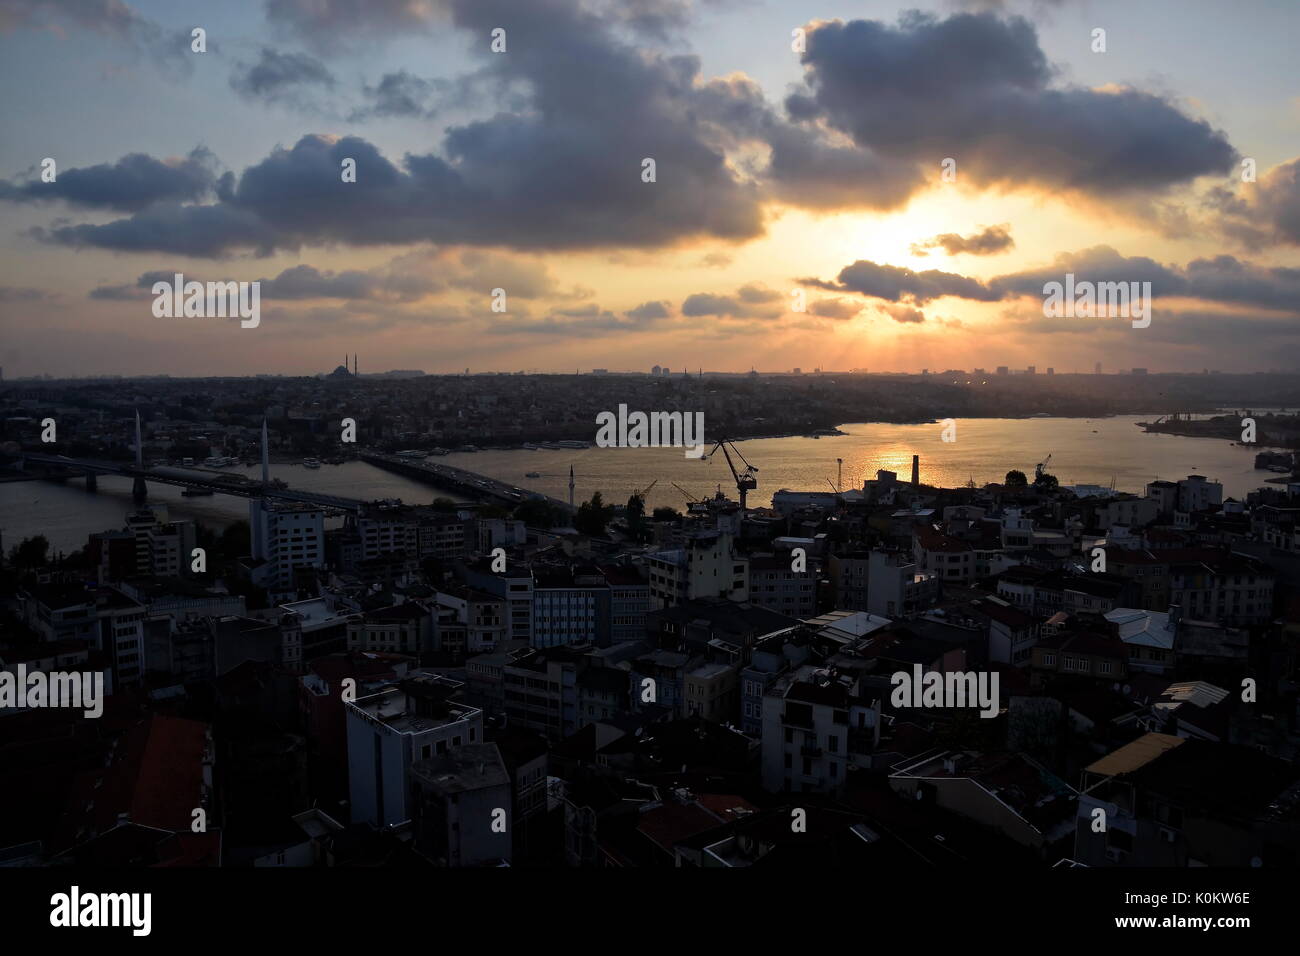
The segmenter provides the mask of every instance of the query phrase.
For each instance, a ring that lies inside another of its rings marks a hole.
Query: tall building
[[[453,699],[463,684],[437,674],[419,673],[377,693],[346,703],[347,743],[352,823],[365,822],[379,828],[404,823],[412,818],[411,768],[416,762],[439,757],[465,745],[483,742],[483,719],[481,710]]]
[[[320,568],[324,562],[324,515],[321,509],[308,505],[278,503],[259,498],[250,499],[250,520],[252,556],[257,564],[253,572],[254,583],[270,590],[286,588],[291,584],[294,570],[298,568]]]

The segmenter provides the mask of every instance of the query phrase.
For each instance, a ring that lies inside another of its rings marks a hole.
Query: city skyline
[[[667,355],[689,370],[936,369],[1034,365],[1068,375],[1077,369],[1247,372],[1300,366],[1299,100],[1273,79],[1287,71],[1294,13],[1258,2],[1237,13],[1212,4],[880,3],[490,2],[376,3],[354,24],[347,4],[281,1],[221,8],[147,1],[62,8],[22,1],[0,13],[9,136],[0,145],[0,199],[6,218],[0,267],[0,362],[8,376],[320,374],[357,351],[374,371],[646,369]],[[178,274],[200,282],[260,283],[261,324],[157,316],[152,285]],[[1075,275],[1098,282],[1152,283],[1150,327],[1116,317],[1058,318],[1045,315],[1043,285]]]

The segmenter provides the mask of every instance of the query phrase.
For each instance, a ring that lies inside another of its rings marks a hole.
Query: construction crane
[[[758,469],[749,463],[731,441],[721,438],[712,450],[703,456],[702,460],[711,461],[714,454],[721,448],[734,479],[738,491],[741,515],[742,521],[745,515],[747,495],[749,491],[757,488],[757,480],[755,476]],[[733,450],[745,467],[743,472],[738,472],[731,456]]]
[[[646,496],[657,484],[658,479],[656,478],[652,483],[645,488],[640,490],[634,489],[632,493],[634,497],[639,497],[644,500]]]
[[[1035,466],[1035,480],[1037,481],[1042,478],[1046,467],[1050,462],[1053,454],[1049,453],[1044,460]]]

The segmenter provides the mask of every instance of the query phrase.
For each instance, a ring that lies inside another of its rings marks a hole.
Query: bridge
[[[477,473],[445,464],[405,458],[394,455],[363,451],[357,457],[373,466],[431,485],[478,499],[485,498],[512,507],[526,500],[542,500],[566,514],[572,514],[573,510],[567,502],[505,483]]]
[[[85,475],[88,488],[94,488],[97,475],[110,475],[134,479],[137,495],[143,496],[143,482],[159,483],[247,498],[259,498],[311,505],[356,513],[371,502],[351,498],[291,489],[279,482],[262,482],[240,475],[204,471],[200,469],[158,466],[147,468],[129,464],[92,459],[76,459],[59,455],[46,455],[23,452],[18,455],[17,467],[25,471],[29,465],[35,465],[47,473],[34,477],[66,477]]]

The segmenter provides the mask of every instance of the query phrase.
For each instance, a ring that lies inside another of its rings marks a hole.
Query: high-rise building
[[[323,566],[324,552],[324,515],[321,509],[307,505],[276,503],[260,498],[250,499],[250,520],[252,556],[260,565],[254,572],[254,581],[262,588],[284,588],[291,584],[294,568],[317,568]]]

